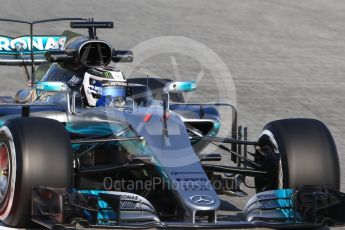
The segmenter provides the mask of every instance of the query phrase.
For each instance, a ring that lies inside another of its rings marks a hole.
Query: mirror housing
[[[49,81],[43,82],[39,81],[35,83],[35,86],[36,90],[40,91],[55,92],[69,92],[69,87],[63,82],[53,81]]]
[[[197,88],[196,81],[188,81],[184,82],[180,81],[174,81],[166,83],[163,89],[164,96],[163,99],[163,117],[165,120],[165,115],[170,109],[170,93],[178,93],[189,92],[193,91]],[[164,123],[165,125],[166,126],[166,120]],[[164,128],[168,129],[167,128],[167,127]]]
[[[37,91],[56,92],[65,93],[66,95],[67,105],[67,109],[69,114],[74,114],[78,115],[75,112],[75,104],[73,104],[72,108],[71,109],[70,94],[70,90],[66,83],[57,81],[39,81],[35,83],[35,88]],[[75,99],[74,101],[71,103],[76,103],[75,102]],[[75,97],[75,95],[72,96]]]
[[[112,57],[112,61],[115,62],[128,63],[133,62],[134,56],[133,52],[129,50],[117,50],[113,49]]]
[[[174,81],[172,82],[168,82],[163,89],[163,92],[166,93],[178,93],[189,92],[193,91],[197,88],[196,81],[188,81],[184,82],[180,81]]]

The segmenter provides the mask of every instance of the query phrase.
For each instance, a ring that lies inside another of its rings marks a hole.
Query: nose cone
[[[167,136],[163,131],[164,127],[162,118],[163,112],[161,108],[150,111],[150,119],[145,119],[148,113],[143,113],[131,119],[129,118],[131,125],[145,140],[145,145],[151,155],[155,161],[160,172],[165,181],[166,186],[172,191],[176,198],[189,213],[194,213],[197,211],[217,210],[221,204],[217,194],[202,167],[197,156],[192,147],[184,123],[177,114],[171,111],[167,121]],[[146,122],[143,120],[149,120]]]

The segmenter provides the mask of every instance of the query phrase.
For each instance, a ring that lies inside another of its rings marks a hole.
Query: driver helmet
[[[91,107],[106,106],[124,107],[125,103],[126,92],[127,82],[121,71],[115,68],[111,67],[101,67],[97,68],[93,68],[86,71],[84,75],[82,87],[84,94],[84,100],[86,100],[86,105]]]

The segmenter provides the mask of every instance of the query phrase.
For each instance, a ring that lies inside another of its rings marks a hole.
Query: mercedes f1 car
[[[157,78],[125,78],[120,70],[109,66],[110,62],[130,62],[134,59],[131,51],[115,50],[106,42],[97,37],[96,30],[102,28],[112,28],[114,23],[78,18],[62,18],[29,22],[17,20],[1,19],[3,21],[28,24],[31,29],[30,35],[13,38],[0,36],[0,64],[5,65],[23,66],[30,81],[29,87],[18,92],[15,97],[1,96],[0,115],[0,219],[4,225],[12,227],[26,227],[33,223],[49,228],[254,228],[260,227],[275,228],[310,228],[326,225],[333,226],[345,224],[345,194],[340,192],[340,168],[336,147],[330,131],[322,122],[312,119],[287,119],[273,121],[264,126],[261,136],[255,141],[247,141],[247,129],[237,125],[237,109],[229,103],[184,103],[183,94],[196,88],[195,82],[181,82]],[[220,214],[221,194],[233,196],[245,196],[240,186],[246,186],[246,177],[254,178],[255,195],[250,198],[244,209],[235,213]],[[33,28],[37,23],[68,20],[72,28],[89,30],[87,37],[67,30],[60,36],[33,36]],[[227,137],[218,135],[221,125],[219,109],[225,107],[231,109],[231,134]],[[225,155],[212,152],[204,153],[209,145],[213,145],[228,155],[228,162],[219,163]],[[35,79],[38,71],[43,71],[43,77],[39,80]]]

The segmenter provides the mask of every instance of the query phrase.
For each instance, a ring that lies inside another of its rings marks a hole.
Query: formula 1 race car
[[[273,121],[264,126],[261,136],[255,141],[247,141],[247,129],[237,125],[237,111],[233,105],[225,103],[184,103],[184,94],[197,88],[195,81],[181,82],[157,78],[126,78],[120,70],[109,66],[110,62],[130,62],[134,59],[131,51],[115,50],[106,42],[97,38],[96,30],[102,28],[113,28],[113,23],[79,18],[58,18],[31,22],[6,19],[0,21],[29,24],[31,29],[31,35],[14,38],[0,36],[0,64],[25,67],[31,87],[20,90],[15,97],[7,96],[0,97],[0,212],[0,221],[8,227],[29,227],[34,223],[47,228],[253,228],[261,227],[274,228],[311,228],[325,225],[334,226],[345,224],[345,194],[340,192],[340,168],[336,147],[330,131],[322,122],[312,119],[287,119]],[[250,198],[243,210],[234,214],[219,215],[221,201],[218,195],[244,196],[241,185],[246,185],[245,177],[254,177],[256,194]],[[53,21],[69,21],[72,28],[88,30],[88,37],[67,30],[60,36],[35,36],[32,31],[34,25]],[[221,124],[219,109],[225,107],[232,111],[231,124],[232,134],[228,137],[218,137]],[[204,150],[211,144],[227,153],[231,161],[220,165],[223,155],[211,152],[204,154]],[[35,73],[44,69],[44,75],[39,81],[35,79]],[[31,65],[32,73],[26,68]]]

